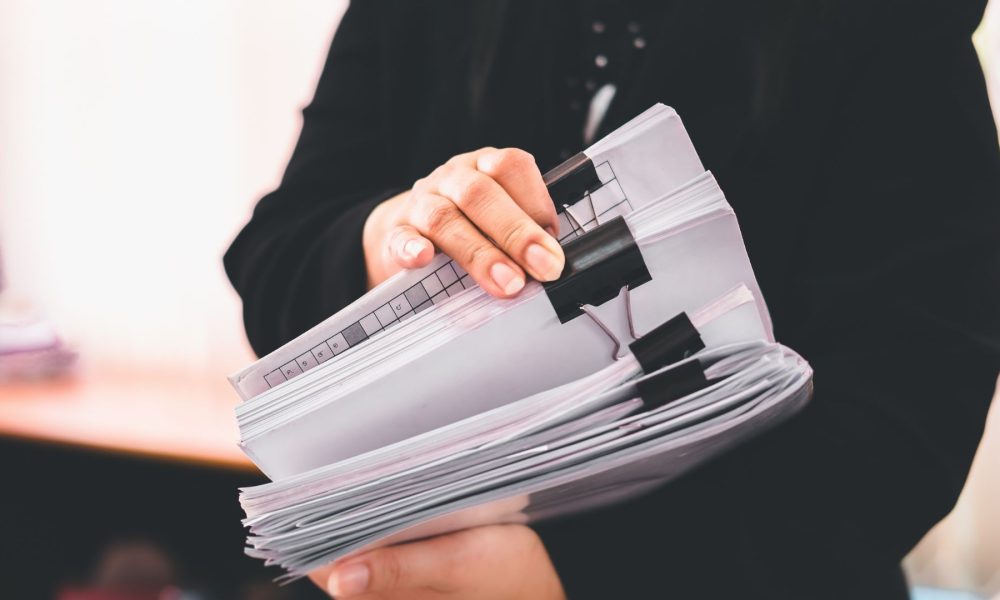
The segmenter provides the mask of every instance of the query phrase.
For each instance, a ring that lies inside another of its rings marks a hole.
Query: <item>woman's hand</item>
[[[512,148],[483,148],[451,159],[428,176],[416,182],[410,190],[383,202],[372,211],[364,226],[363,239],[369,289],[402,269],[425,266],[433,257],[435,246],[457,261],[481,287],[497,297],[512,297],[525,286],[525,273],[540,281],[550,281],[560,277],[565,257],[557,241],[558,225],[555,209],[533,157],[527,152]]]
[[[318,570],[310,574],[310,578],[333,597],[361,600],[441,600],[452,598],[475,600],[563,600],[565,596],[560,582],[541,540],[533,530],[520,525],[497,525],[470,529],[421,541],[377,549]]]
[[[496,297],[511,297],[522,290],[527,275],[544,282],[559,278],[565,259],[557,240],[558,224],[555,209],[533,157],[523,150],[486,148],[454,157],[406,192],[383,202],[372,211],[364,226],[363,240],[369,287],[376,285],[402,269],[423,267],[433,259],[435,246],[457,261],[481,287]],[[337,598],[357,598],[365,600],[468,598],[474,600],[518,598],[548,600],[564,599],[561,585],[542,542],[531,529],[517,524],[474,528],[421,541],[378,549],[318,570],[309,575],[315,583]]]

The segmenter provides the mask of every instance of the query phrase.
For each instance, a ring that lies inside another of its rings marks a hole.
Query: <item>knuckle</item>
[[[491,182],[486,176],[480,175],[470,174],[463,177],[457,187],[455,200],[458,205],[464,208],[475,207],[487,201],[492,190]]]
[[[459,218],[459,212],[452,202],[442,201],[430,201],[425,203],[422,209],[422,217],[421,222],[423,230],[431,234],[443,232],[450,227]]]
[[[503,227],[500,233],[499,242],[502,247],[509,250],[515,250],[526,244],[530,236],[534,229],[534,224],[525,219],[518,219]]]
[[[429,179],[430,176],[419,179],[415,181],[411,188],[415,193],[419,193],[427,190],[430,186]]]
[[[496,175],[517,173],[521,173],[536,168],[534,157],[529,153],[518,148],[504,148],[493,152],[486,164],[486,172]]]
[[[467,153],[462,153],[451,156],[444,164],[450,166],[461,166],[466,165],[469,163],[472,153],[466,152]]]
[[[506,148],[499,151],[498,163],[504,170],[518,171],[534,167],[535,161],[533,155],[525,151],[518,148]]]
[[[497,151],[497,148],[492,146],[483,146],[463,156],[465,156],[472,159],[471,164],[477,164],[484,156],[488,156]],[[465,163],[468,164],[469,160]]]
[[[472,243],[467,246],[464,253],[462,264],[466,266],[466,270],[479,270],[479,266],[484,266],[491,263],[496,251],[494,247],[488,243]]]
[[[452,159],[434,169],[428,178],[428,180],[434,183],[438,186],[440,186],[440,182],[452,176],[458,167],[456,163]]]

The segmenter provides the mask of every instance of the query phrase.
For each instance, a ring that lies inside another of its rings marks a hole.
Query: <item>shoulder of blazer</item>
[[[933,36],[950,35],[971,36],[983,19],[988,0],[889,0],[882,7],[882,15],[886,20],[889,27],[906,24],[913,33]]]
[[[501,3],[494,0],[423,0],[419,1],[407,0],[352,0],[356,2],[372,2],[378,6],[373,9],[380,17],[378,26],[389,41],[417,43],[445,43],[467,37],[471,34],[470,26],[484,10],[484,6]]]
[[[850,34],[862,37],[871,37],[877,40],[906,39],[922,39],[946,37],[965,38],[970,37],[982,21],[988,0],[883,0],[875,2],[868,0],[851,0],[833,3],[829,0],[818,0],[827,4],[825,22],[830,28],[829,33],[835,33],[839,35]]]

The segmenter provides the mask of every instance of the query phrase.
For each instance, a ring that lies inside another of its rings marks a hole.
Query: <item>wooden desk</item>
[[[238,433],[233,408],[239,400],[223,375],[205,376],[186,374],[97,371],[81,368],[76,375],[65,380],[10,382],[0,383],[0,435],[42,441],[77,445],[97,449],[244,470],[256,469],[237,447]]]

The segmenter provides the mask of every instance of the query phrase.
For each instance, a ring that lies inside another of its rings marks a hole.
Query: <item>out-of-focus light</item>
[[[89,363],[208,370],[220,377],[251,359],[242,331],[239,302],[223,275],[220,258],[257,197],[275,185],[299,128],[298,108],[309,99],[344,2],[245,3],[236,1],[151,3],[110,0],[82,3],[65,0],[15,0],[0,4],[0,168],[0,237],[8,292],[36,301]]]

